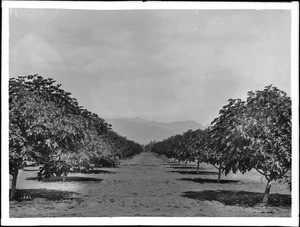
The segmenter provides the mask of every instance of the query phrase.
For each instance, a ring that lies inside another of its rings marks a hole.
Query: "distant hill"
[[[112,129],[120,134],[120,135],[125,136],[129,139],[133,140],[141,144],[146,144],[152,141],[160,141],[171,136],[182,133],[190,129],[194,130],[199,129],[204,129],[205,127],[201,124],[194,121],[177,121],[169,123],[151,121],[139,118],[122,118],[120,119],[105,119],[108,123],[112,125]]]

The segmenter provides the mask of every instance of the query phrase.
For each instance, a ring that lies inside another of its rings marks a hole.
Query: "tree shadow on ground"
[[[178,180],[188,181],[192,181],[198,183],[217,183],[221,184],[230,183],[236,183],[240,181],[233,180],[229,180],[221,179],[218,183],[217,179],[212,179],[196,178],[182,178]]]
[[[96,174],[115,174],[116,172],[104,170],[91,170],[87,173]]]
[[[183,170],[179,171],[169,171],[167,172],[178,173],[182,174],[195,175],[218,175],[218,173],[217,172],[207,171],[198,171],[198,174],[196,170],[192,171],[188,170],[185,171]]]
[[[122,164],[122,166],[161,166],[161,164],[145,164],[139,163],[141,164]]]
[[[95,182],[99,182],[103,181],[103,179],[87,177],[69,176],[67,176],[65,182]],[[40,179],[37,177],[29,177],[25,179],[28,180],[35,180],[43,182],[54,182],[63,181],[63,177],[58,177],[44,178]]]
[[[74,193],[76,192],[66,191],[54,190],[46,189],[16,189],[15,196],[15,200],[17,201],[32,200],[36,198],[41,198],[54,201],[60,200],[67,199],[71,200],[76,199],[78,200],[79,198],[72,197],[72,196],[80,193]]]
[[[121,166],[139,166],[141,164],[121,164]]]
[[[211,190],[204,191],[198,191],[200,192],[193,191],[189,191],[185,192],[180,196],[187,197],[193,199],[199,200],[216,201],[220,202],[226,205],[232,205],[252,207],[261,204],[263,196],[263,193],[250,192],[246,191],[235,191],[219,190],[215,191]],[[291,196],[283,194],[270,194],[269,199],[268,206],[277,207],[291,207]]]
[[[194,169],[195,171],[196,167],[186,166],[188,167],[182,166],[173,166],[175,167],[170,167],[168,168],[179,169]],[[204,168],[200,168],[198,169],[202,169]]]
[[[178,163],[174,162],[176,163],[170,162],[168,163],[166,163],[166,165],[175,166],[182,166],[182,164],[181,164],[177,162]]]
[[[94,169],[95,170],[80,171],[73,171],[71,172],[76,173],[91,174],[115,174],[116,172],[104,170]]]
[[[24,168],[22,170],[27,172],[28,171],[35,171],[36,172],[40,170],[36,168],[32,169]]]

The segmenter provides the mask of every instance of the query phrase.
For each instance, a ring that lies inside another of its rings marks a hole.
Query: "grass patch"
[[[217,201],[222,203],[226,205],[233,205],[251,207],[262,203],[263,193],[250,192],[244,191],[235,191],[219,190],[215,191],[211,190],[207,190],[205,191],[196,192],[194,191],[190,191],[184,192],[182,196],[198,200]],[[291,207],[291,196],[282,194],[270,194],[268,206],[277,207]]]
[[[75,195],[80,193],[78,193],[67,191],[54,190],[46,189],[17,189],[15,193],[15,200],[18,201],[28,200],[32,200],[36,198],[40,198],[49,200],[56,201],[66,199],[77,199],[71,196]]]
[[[95,182],[99,182],[103,181],[103,179],[87,177],[71,176],[67,176],[65,182]],[[44,178],[40,179],[37,177],[29,177],[25,179],[28,180],[35,180],[43,182],[54,182],[63,181],[63,177],[58,177]]]

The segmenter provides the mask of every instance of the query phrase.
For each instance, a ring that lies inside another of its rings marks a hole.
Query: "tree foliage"
[[[24,167],[28,161],[34,161],[40,166],[39,177],[50,177],[54,175],[65,175],[72,170],[88,170],[92,168],[106,166],[117,166],[119,157],[127,157],[141,152],[142,148],[140,145],[123,137],[112,131],[111,126],[96,114],[89,111],[79,106],[77,100],[71,97],[71,93],[65,91],[51,78],[46,79],[37,75],[29,75],[9,79],[9,170],[13,178],[11,190],[11,199],[13,199],[15,190],[18,171]]]
[[[251,92],[248,93],[247,102],[246,117],[247,121],[245,121],[242,127],[243,136],[250,141],[247,151],[247,155],[250,161],[252,167],[265,176],[268,182],[285,178],[291,183],[290,175],[291,167],[291,133],[292,129],[291,124],[291,99],[282,91],[271,85],[261,91]]]
[[[244,173],[251,169],[247,164],[244,158],[245,150],[247,148],[248,142],[247,140],[243,138],[241,132],[240,133],[241,124],[245,119],[244,111],[245,109],[245,103],[238,99],[229,99],[229,103],[222,108],[219,113],[219,116],[211,122],[210,138],[208,147],[209,151],[209,155],[207,157],[207,162],[219,169],[219,176],[218,181],[220,178],[220,173],[224,171],[226,176],[231,171],[235,173],[238,170]]]
[[[235,173],[239,171],[242,173],[255,169],[266,177],[268,183],[265,195],[268,195],[271,181],[285,179],[291,187],[291,100],[286,93],[271,85],[265,87],[263,91],[249,92],[246,102],[239,99],[229,99],[227,105],[223,106],[219,113],[219,116],[213,120],[210,126],[206,130],[187,131],[181,135],[177,135],[156,143],[153,146],[152,151],[172,158],[194,160],[209,163],[219,169],[219,174],[218,181],[222,171],[226,175],[231,172]],[[268,201],[265,196],[264,202]]]

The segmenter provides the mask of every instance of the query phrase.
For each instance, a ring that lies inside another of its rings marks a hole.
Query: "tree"
[[[113,154],[119,159],[127,158],[140,153],[144,150],[143,149],[141,145],[130,140],[125,137],[120,135],[116,132],[112,131],[108,131],[108,132],[104,134],[103,138],[110,143],[113,148]]]
[[[209,152],[207,156],[207,162],[211,164],[219,170],[218,175],[218,183],[220,180],[222,171],[227,175],[231,171],[235,172],[239,170],[244,173],[245,171],[249,170],[248,166],[245,166],[244,157],[245,148],[247,147],[248,142],[242,135],[239,129],[241,121],[244,121],[244,117],[245,103],[239,99],[229,99],[229,103],[223,107],[220,111],[220,115],[211,123],[210,138],[208,146]]]
[[[82,131],[77,128],[77,121],[73,116],[72,111],[66,111],[66,107],[58,106],[54,98],[44,97],[50,94],[48,92],[43,93],[41,88],[50,87],[55,91],[60,91],[59,86],[54,86],[52,81],[42,79],[34,76],[11,78],[9,82],[9,160],[10,174],[13,176],[11,190],[10,199],[14,199],[15,192],[18,173],[20,169],[26,166],[26,161],[33,160],[41,163],[53,156],[58,156],[63,152],[74,152],[80,140],[83,136]],[[63,101],[59,104],[67,104],[68,94],[61,92]],[[74,100],[70,99],[70,106],[74,109]],[[55,92],[56,99],[59,94]]]
[[[151,152],[154,144],[157,142],[155,141],[150,141],[149,143],[145,145],[145,152]]]
[[[188,158],[198,160],[198,167],[200,161],[206,162],[219,169],[218,178],[219,183],[223,171],[226,175],[230,172],[236,173],[238,170],[242,173],[255,169],[266,178],[267,184],[263,199],[263,203],[267,203],[271,186],[271,182],[277,180],[286,181],[291,190],[291,100],[286,93],[271,85],[265,87],[263,91],[249,92],[246,102],[239,99],[229,99],[227,104],[220,110],[219,115],[211,124],[210,127],[204,130],[189,131],[181,135],[177,135],[156,143],[152,146],[152,151],[160,154],[164,154],[168,157],[179,158]]]
[[[168,153],[169,157],[173,157],[173,158],[178,160],[179,163],[181,159],[181,157],[180,157],[183,150],[183,148],[182,135],[178,134],[169,138],[165,141],[166,143]]]
[[[189,140],[188,144],[190,150],[191,149],[195,161],[197,161],[197,173],[199,173],[199,166],[201,162],[207,162],[208,158],[208,143],[210,140],[209,131],[210,133],[210,128],[207,128],[203,130],[199,129],[194,131],[188,139]]]
[[[194,141],[192,140],[195,138],[196,134],[193,130],[189,130],[185,132],[184,132],[181,139],[180,144],[181,148],[180,159],[185,160],[185,165],[187,165],[187,161],[195,161],[195,159],[196,151],[192,145]]]
[[[54,175],[66,177],[67,173],[73,170],[83,169],[87,171],[91,168],[105,166],[118,166],[118,156],[124,158],[142,152],[143,148],[138,144],[119,135],[111,130],[111,126],[96,114],[89,111],[79,106],[77,100],[71,97],[71,93],[67,92],[60,88],[61,84],[56,84],[52,78],[45,79],[37,75],[29,75],[9,79],[9,161],[10,173],[13,177],[10,198],[14,199],[18,173],[21,168],[25,167],[27,161],[33,161],[40,165],[39,178],[46,177],[50,177]]]
[[[111,166],[115,167],[119,164],[113,152],[113,147],[105,137],[106,134],[112,131],[109,124],[108,124],[101,118],[96,114],[92,113],[85,109],[81,109],[79,119],[80,117],[81,121],[85,128],[84,133],[84,137],[80,151],[78,154],[74,154],[70,157],[67,157],[65,161],[70,164],[72,171],[81,171],[88,172],[94,168],[98,168],[104,166],[111,167]]]
[[[291,98],[284,92],[271,85],[265,87],[263,91],[248,92],[246,115],[246,119],[243,123],[241,130],[244,137],[250,141],[247,151],[246,157],[248,158],[250,167],[254,168],[266,178],[267,184],[263,200],[267,204],[272,181],[286,178],[290,185],[291,180]]]

